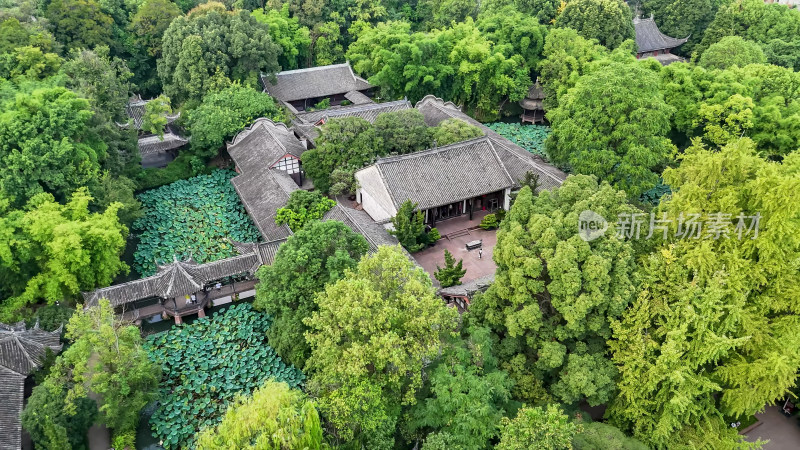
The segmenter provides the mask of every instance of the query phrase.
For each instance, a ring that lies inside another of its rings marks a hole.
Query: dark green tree
[[[389,154],[403,154],[410,153],[428,148],[431,144],[430,134],[421,112],[417,108],[379,114],[373,125],[376,136],[382,142],[381,156]]]
[[[743,67],[749,64],[766,63],[766,57],[761,47],[756,42],[748,41],[738,36],[726,36],[719,41],[709,46],[701,55],[699,61],[699,65],[707,69],[725,69],[735,65]]]
[[[610,49],[616,48],[626,40],[635,39],[631,10],[623,0],[573,0],[568,2],[556,19],[555,26],[562,28],[571,28],[577,30],[580,35],[587,39],[595,39],[602,45]]]
[[[401,245],[407,250],[412,253],[423,249],[429,242],[425,231],[424,218],[422,211],[416,211],[417,205],[410,200],[406,200],[400,207],[392,221],[393,229],[388,231],[397,238]]]
[[[101,6],[94,0],[53,0],[47,7],[45,15],[52,25],[55,38],[66,47],[70,49],[86,48],[91,49],[98,45],[112,45],[112,25],[114,21],[111,17],[103,12]]]
[[[279,70],[277,57],[281,50],[270,38],[267,25],[259,22],[246,11],[230,12],[211,10],[204,13],[175,18],[165,32],[162,43],[162,57],[158,62],[158,73],[164,87],[164,92],[175,101],[180,102],[189,99],[199,100],[215,86],[215,78],[224,77],[253,87],[257,86],[260,73],[271,74]]]
[[[311,222],[321,219],[336,203],[335,201],[326,197],[315,191],[296,190],[292,192],[287,203],[284,207],[278,209],[275,218],[276,224],[287,224],[293,232],[297,232]]]
[[[148,56],[155,58],[160,57],[162,52],[162,39],[164,34],[171,23],[174,19],[182,15],[180,10],[176,4],[169,0],[145,0],[137,10],[131,21],[129,28],[133,34],[136,45],[144,48]]]
[[[281,47],[282,51],[277,58],[282,70],[290,70],[310,65],[310,56],[311,38],[309,29],[301,25],[296,17],[290,17],[289,10],[289,1],[279,9],[269,9],[265,11],[260,9],[255,10],[251,13],[256,20],[269,26],[269,33],[273,41]]]
[[[342,278],[347,270],[355,268],[358,261],[369,249],[365,239],[340,222],[328,221],[324,222],[313,222],[297,232],[280,247],[272,265],[260,267],[257,274],[260,281],[256,288],[255,308],[266,312],[274,318],[268,334],[270,344],[282,358],[298,368],[303,367],[310,353],[310,348],[303,337],[308,328],[302,321],[319,308],[313,297],[328,284]]]
[[[522,56],[528,68],[534,69],[541,58],[546,36],[546,27],[529,15],[521,12],[510,6],[503,8],[484,8],[477,20],[476,25],[484,37],[496,45],[506,47],[505,55],[509,57],[515,54]]]
[[[463,267],[463,260],[459,260],[457,264],[452,254],[446,249],[444,253],[445,261],[445,267],[442,268],[437,265],[437,269],[434,274],[435,278],[439,281],[442,287],[448,287],[461,284],[461,278],[465,275],[466,271]]]
[[[88,448],[87,435],[88,430],[94,422],[97,415],[97,407],[94,401],[85,396],[74,400],[72,407],[68,407],[66,399],[69,387],[61,380],[47,380],[43,384],[36,386],[23,411],[21,417],[22,426],[30,435],[33,442],[37,448],[48,450],[80,449]]]
[[[460,119],[455,118],[451,118],[443,121],[437,126],[431,129],[431,134],[434,142],[439,146],[443,146],[483,136],[484,132],[479,128]]]

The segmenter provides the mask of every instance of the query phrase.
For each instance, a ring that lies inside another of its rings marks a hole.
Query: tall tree
[[[143,345],[139,327],[117,320],[108,300],[102,299],[98,304],[87,309],[79,308],[71,318],[67,326],[66,338],[72,341],[72,345],[60,355],[48,378],[67,379],[73,383],[66,397],[67,409],[77,399],[86,398],[88,391],[97,395],[101,421],[113,431],[113,442],[115,447],[133,446],[141,409],[154,398],[160,375],[160,366],[150,361]]]
[[[63,200],[77,188],[83,186],[93,186],[99,179],[100,162],[104,157],[104,146],[97,142],[92,142],[87,139],[89,132],[88,126],[93,114],[88,101],[78,97],[75,93],[62,87],[51,88],[47,87],[17,94],[16,98],[3,102],[3,111],[0,115],[0,159],[6,169],[0,176],[2,195],[10,201],[13,206],[20,206],[36,194],[42,192],[52,193],[59,200]]]
[[[466,271],[463,267],[463,260],[460,260],[456,263],[452,254],[446,249],[444,253],[445,261],[445,267],[442,268],[437,265],[437,269],[434,274],[434,277],[438,280],[442,287],[448,287],[461,284],[461,278],[465,275]]]
[[[722,416],[736,417],[753,414],[794,386],[800,366],[800,337],[793,331],[799,317],[800,272],[791,268],[800,253],[800,203],[790,200],[799,187],[800,153],[791,153],[779,164],[758,157],[754,143],[745,137],[718,149],[707,149],[698,143],[687,149],[680,167],[664,171],[664,181],[674,188],[672,196],[658,208],[670,218],[669,240],[648,258],[641,271],[643,284],[637,301],[614,326],[613,359],[620,372],[619,393],[607,413],[613,422],[656,448],[687,446],[714,448],[738,448],[742,437],[723,422]],[[680,214],[699,214],[704,221],[700,239],[677,237],[680,225],[686,235],[686,223],[681,224]]]
[[[278,209],[275,220],[277,224],[288,224],[290,228],[293,232],[297,232],[305,226],[313,221],[321,219],[332,207],[336,205],[336,202],[316,192],[301,190],[297,190],[292,192],[286,205]]]
[[[304,322],[310,327],[305,337],[313,351],[305,366],[311,375],[307,387],[319,399],[320,407],[332,429],[332,438],[338,441],[358,443],[368,448],[389,449],[394,446],[394,437],[402,406],[415,404],[415,394],[422,386],[422,372],[426,364],[438,355],[442,334],[454,329],[456,323],[455,310],[446,307],[436,295],[429,277],[422,269],[415,267],[399,247],[382,246],[375,255],[364,257],[355,270],[347,272],[344,278],[328,286],[316,297],[320,309]]]
[[[29,201],[25,210],[4,210],[0,220],[0,274],[4,299],[0,313],[3,322],[9,322],[19,317],[20,309],[37,301],[44,300],[51,304],[60,301],[71,301],[81,292],[110,284],[116,275],[127,270],[127,265],[120,260],[128,230],[120,224],[117,215],[121,204],[113,203],[103,213],[90,213],[87,206],[92,199],[84,187],[74,193],[69,202],[64,205],[56,203],[50,194],[38,194]]]
[[[281,357],[296,367],[303,368],[311,349],[302,336],[309,328],[302,322],[318,309],[314,296],[327,285],[341,279],[347,270],[355,268],[358,261],[368,251],[368,244],[362,236],[356,234],[340,221],[312,222],[299,230],[280,247],[272,265],[261,267],[258,272],[259,283],[256,288],[255,308],[268,312],[274,320],[267,334],[271,345]]]
[[[635,40],[631,9],[623,0],[572,0],[567,2],[560,14],[556,17],[555,26],[562,28],[571,28],[577,30],[580,35],[587,39],[595,39],[602,45],[610,49],[616,48],[626,40]]]
[[[279,9],[270,9],[265,11],[260,9],[251,12],[258,22],[267,24],[269,33],[273,41],[283,49],[278,57],[278,62],[282,70],[295,69],[308,66],[310,62],[310,56],[311,38],[309,29],[301,25],[296,17],[290,17],[289,10],[289,3],[287,2]]]
[[[428,148],[431,144],[430,135],[422,113],[416,109],[409,109],[399,111],[383,113],[378,116],[373,125],[376,135],[382,142],[382,154],[403,154],[410,153]]]
[[[547,35],[543,51],[543,58],[538,67],[541,77],[545,98],[543,102],[547,111],[560,105],[560,99],[568,90],[574,86],[581,76],[589,72],[592,66],[588,63],[604,58],[608,55],[608,50],[593,39],[586,39],[573,29],[552,28]]]
[[[491,9],[483,9],[476,23],[477,27],[485,37],[496,45],[506,47],[505,55],[509,57],[515,54],[521,55],[529,69],[534,69],[540,60],[545,42],[546,27],[538,22],[535,18],[521,12],[514,7],[506,6],[505,8]]]
[[[274,74],[279,68],[277,56],[281,48],[270,39],[267,25],[260,23],[246,11],[222,12],[213,9],[201,14],[192,14],[174,19],[165,32],[162,43],[162,57],[158,63],[158,73],[164,86],[164,92],[174,100],[179,102],[189,99],[199,100],[213,85],[213,77],[217,74],[250,86],[257,86],[259,73]]]
[[[429,241],[425,231],[424,218],[422,211],[416,211],[417,205],[410,200],[405,200],[392,220],[393,229],[388,232],[395,236],[403,247],[410,252],[415,252],[425,248]]]
[[[115,21],[102,11],[101,6],[94,0],[53,0],[46,8],[46,17],[52,25],[55,38],[66,47],[70,49],[86,48],[91,49],[98,45],[107,45],[112,44],[112,25]]]
[[[528,402],[548,401],[554,397],[565,403],[577,403],[585,399],[591,406],[608,402],[615,391],[616,370],[606,356],[607,350],[606,340],[611,337],[611,322],[619,317],[634,298],[634,251],[630,242],[618,237],[612,225],[603,236],[588,241],[579,236],[578,217],[583,211],[590,210],[609,220],[634,209],[626,204],[625,194],[588,176],[569,176],[561,187],[551,192],[545,191],[534,197],[528,187],[523,188],[501,225],[493,255],[498,266],[495,281],[486,292],[473,301],[468,314],[469,321],[488,326],[499,339],[498,355],[506,369],[515,381],[514,396]]]
[[[48,379],[35,387],[25,406],[20,418],[23,427],[30,436],[37,449],[54,450],[65,450],[88,448],[87,432],[94,422],[97,415],[97,407],[94,401],[86,397],[75,399],[72,405],[68,406],[66,400],[69,385],[63,380]]]
[[[207,428],[196,435],[196,447],[200,450],[226,448],[287,449],[300,448],[310,450],[318,450],[324,448],[320,418],[313,401],[309,400],[301,391],[292,389],[285,383],[268,380],[250,396],[240,398],[234,403],[230,405],[221,423],[214,427]]]
[[[134,35],[134,39],[137,45],[143,47],[150,57],[157,58],[161,56],[162,50],[162,39],[164,34],[171,23],[174,19],[182,15],[181,11],[176,4],[169,0],[145,0],[137,10],[131,21],[129,28]]]
[[[549,404],[546,408],[538,407],[524,407],[518,411],[517,415],[512,421],[504,417],[502,427],[500,443],[495,447],[499,450],[524,450],[530,448],[546,448],[556,450],[572,450],[572,440],[576,433],[582,430],[579,426],[573,423],[562,411],[560,407],[554,404]]]
[[[548,113],[553,131],[546,143],[548,153],[556,164],[569,165],[577,173],[594,175],[635,197],[656,185],[658,178],[656,171],[660,171],[677,150],[666,136],[670,128],[670,117],[675,110],[666,104],[658,87],[658,72],[630,57],[626,57],[623,61],[609,61],[578,80],[575,87],[560,99],[559,106]]]
[[[757,43],[746,40],[738,36],[726,36],[706,49],[700,57],[699,61],[699,65],[708,69],[724,69],[735,65],[741,67],[751,64],[766,63],[766,57],[762,49]]]

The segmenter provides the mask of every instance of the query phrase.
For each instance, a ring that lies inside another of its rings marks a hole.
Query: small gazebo
[[[519,105],[523,108],[523,112],[520,117],[523,124],[526,122],[530,122],[531,124],[544,123],[544,115],[543,100],[545,96],[538,77],[536,81],[529,89],[526,97],[519,101]]]

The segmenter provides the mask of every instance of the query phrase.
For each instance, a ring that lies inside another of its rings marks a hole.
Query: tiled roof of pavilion
[[[374,122],[378,115],[383,113],[411,109],[412,105],[408,100],[399,100],[396,101],[380,103],[372,103],[356,105],[333,107],[324,110],[304,112],[297,113],[297,118],[309,124],[315,124],[324,119],[347,117],[360,117],[372,123]]]
[[[526,96],[526,97],[519,101],[519,105],[528,110],[537,110],[542,109],[542,101],[545,97],[545,95],[541,85],[538,78],[535,83],[530,87]]]
[[[664,34],[660,31],[652,16],[644,19],[638,17],[633,19],[633,23],[635,30],[635,39],[638,49],[638,53],[642,53],[674,48],[681,45],[687,41],[689,37],[681,39],[671,37]]]
[[[131,127],[140,131],[142,128],[146,106],[151,100],[143,100],[140,95],[134,95],[129,101],[125,108],[126,113],[129,119],[127,123],[118,124],[120,127],[127,128]],[[172,115],[166,115],[168,124],[173,122],[180,117],[180,113]]]
[[[206,283],[235,275],[245,274],[254,275],[259,266],[272,264],[275,253],[284,240],[268,242],[244,244],[238,243],[234,244],[240,254],[233,257],[202,264],[198,264],[192,260],[184,261],[175,261],[167,265],[159,266],[158,272],[152,276],[83,293],[86,302],[85,307],[95,306],[100,299],[105,298],[115,307],[139,300],[156,297],[163,298],[179,297],[200,291]]]
[[[396,209],[405,201],[409,199],[423,209],[439,206],[512,187],[514,182],[499,157],[491,140],[484,136],[475,139],[404,155],[379,158],[374,165],[381,182],[388,192]],[[374,173],[370,171],[363,173]]]
[[[436,126],[443,121],[450,118],[457,118],[465,121],[482,129],[494,146],[507,171],[511,176],[515,186],[519,186],[519,180],[524,179],[525,175],[529,171],[539,176],[539,189],[550,189],[560,186],[566,178],[566,174],[537,155],[531,153],[510,141],[464,113],[452,102],[446,102],[432,95],[428,95],[418,102],[415,107],[422,112],[428,126]]]
[[[160,137],[156,135],[149,136],[138,139],[138,147],[141,155],[145,155],[154,153],[158,153],[167,151],[182,147],[190,141],[173,133],[169,132]]]
[[[19,450],[21,446],[21,422],[20,415],[22,411],[24,398],[24,384],[27,376],[42,365],[48,349],[54,352],[60,352],[62,348],[60,341],[61,327],[51,332],[40,329],[38,323],[32,328],[26,329],[23,322],[12,325],[0,324],[0,431],[0,449],[4,450],[9,449]]]
[[[384,245],[397,245],[398,241],[395,237],[388,233],[387,229],[381,225],[376,223],[366,212],[347,207],[338,202],[335,206],[324,215],[323,221],[334,220],[342,222],[352,230],[361,235],[366,239],[369,245],[369,253],[371,254],[376,252],[379,246]]]
[[[338,94],[346,94],[352,91],[361,91],[373,87],[366,80],[354,74],[349,63],[344,63],[303,69],[283,71],[275,75],[276,83],[272,83],[268,76],[262,75],[261,79],[266,92],[272,96],[284,102],[313,98],[326,97]]]

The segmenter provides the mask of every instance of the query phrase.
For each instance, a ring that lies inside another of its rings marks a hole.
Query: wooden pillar
[[[175,317],[174,315],[174,320],[176,325],[181,325],[182,323],[182,319],[180,315],[176,313]]]

